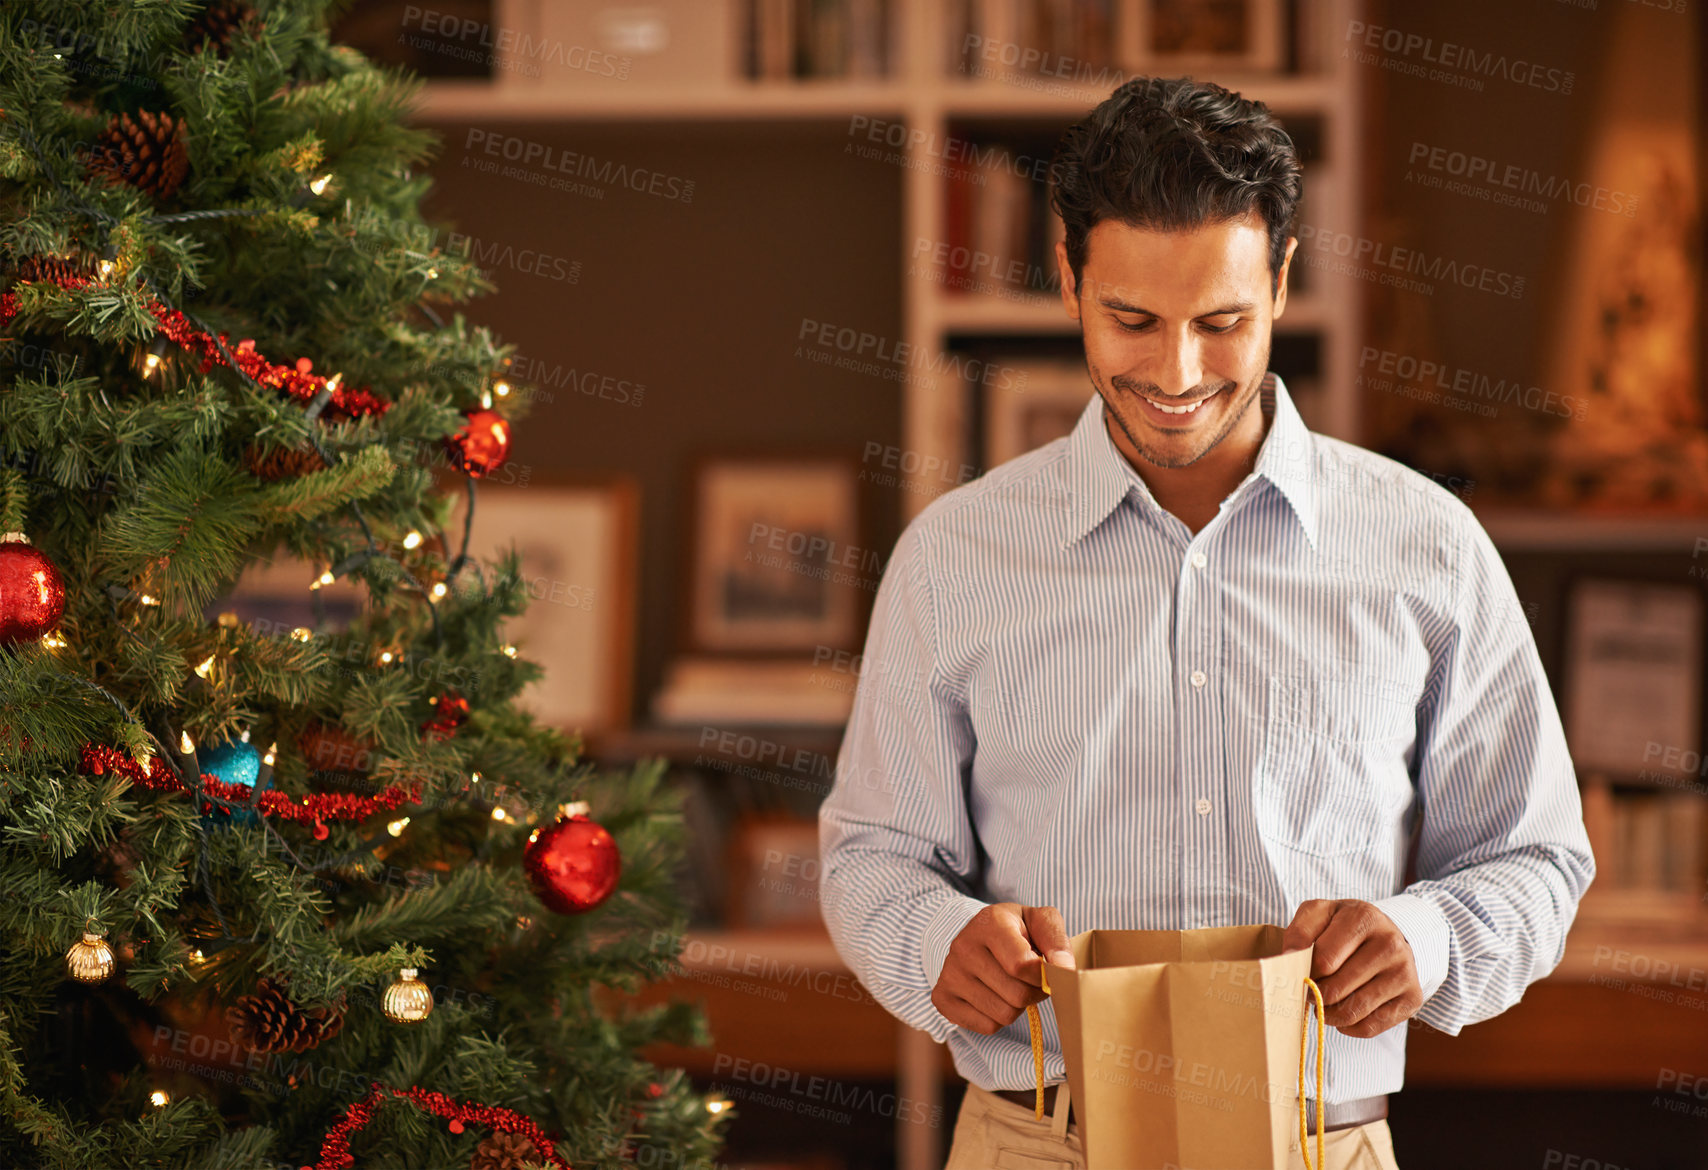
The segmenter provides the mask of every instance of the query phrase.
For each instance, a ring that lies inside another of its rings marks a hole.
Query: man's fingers
[[[1375,930],[1379,923],[1380,912],[1368,903],[1353,901],[1330,903],[1331,917],[1315,938],[1312,965],[1312,977],[1318,979],[1336,972]]]
[[[987,1035],[995,1034],[1003,1026],[979,1010],[961,996],[939,990],[933,995],[934,1004],[940,1013],[953,1024]]]
[[[1284,934],[1282,948],[1283,952],[1302,949],[1313,944],[1332,920],[1338,905],[1335,901],[1318,899],[1304,901],[1299,907]]]
[[[1355,1025],[1396,999],[1403,1000],[1412,990],[1413,982],[1405,970],[1398,968],[1386,968],[1376,972],[1368,979],[1347,993],[1339,994],[1330,1003],[1327,991],[1324,992],[1325,1006],[1324,1020],[1328,1025],[1343,1029]]]
[[[1326,1004],[1335,1004],[1346,1000],[1367,984],[1393,969],[1404,973],[1406,956],[1400,952],[1406,947],[1403,938],[1391,933],[1378,933],[1364,937],[1352,954],[1328,975],[1316,978]]]
[[[1014,906],[996,920],[1002,929],[993,932],[983,938],[986,947],[996,963],[1006,975],[1036,987],[1040,985],[1039,958],[1028,935],[1025,916],[1026,908]]]
[[[994,955],[987,950],[969,957],[968,974],[991,990],[1004,1001],[1018,1011],[1041,997],[1041,991],[1034,985],[1008,974]]]
[[[1051,962],[1059,966],[1070,967],[1074,964],[1062,915],[1057,908],[1048,906],[1026,908],[1023,913],[1024,924],[1034,949]]]

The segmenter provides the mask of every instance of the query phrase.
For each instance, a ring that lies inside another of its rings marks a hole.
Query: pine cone
[[[470,1165],[470,1170],[518,1170],[527,1161],[538,1160],[540,1156],[535,1146],[524,1136],[503,1131],[493,1131],[478,1147]]]
[[[240,998],[225,1014],[234,1039],[250,1051],[301,1053],[336,1035],[343,1024],[343,1009],[323,1007],[307,1011],[293,1003],[276,983],[264,977],[259,982],[255,993]]]
[[[135,116],[125,113],[114,116],[91,150],[88,171],[113,183],[122,182],[130,184],[160,200],[169,199],[177,190],[188,172],[188,152],[182,122],[163,112],[140,111]]]
[[[259,27],[255,10],[242,0],[214,0],[185,29],[184,42],[191,52],[200,52],[211,45],[220,57],[228,56],[232,39],[254,20]]]
[[[16,269],[16,279],[21,282],[51,281],[56,282],[72,279],[90,280],[96,276],[92,265],[75,258],[33,255],[23,259]]]
[[[257,478],[269,481],[292,478],[324,469],[325,465],[320,456],[312,449],[282,448],[264,449],[252,443],[245,449],[244,460],[247,467]]]

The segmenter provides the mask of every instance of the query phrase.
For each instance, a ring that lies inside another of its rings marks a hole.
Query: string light
[[[715,1115],[720,1114],[730,1108],[732,1103],[726,1099],[715,1099],[707,1101],[705,1107],[708,1112]]]
[[[43,636],[39,643],[50,649],[59,649],[64,647],[68,644],[65,638],[58,631],[54,631]]]
[[[150,1100],[153,1106],[157,1108],[163,1108],[169,1103],[170,1099],[169,1095],[166,1091],[157,1089],[152,1092],[150,1096]]]
[[[429,267],[426,273],[427,279],[432,280],[436,280],[439,276],[439,272],[436,267]]]
[[[318,589],[334,583],[335,579],[334,575],[328,570],[322,573],[310,586],[311,589]]]
[[[558,812],[560,817],[566,817],[587,816],[591,807],[588,801],[572,801],[558,804]]]
[[[507,381],[501,379],[494,383],[493,388],[493,392],[499,397],[506,397],[510,392],[510,386]]]
[[[315,196],[322,196],[333,179],[332,173],[325,173],[308,184],[309,188]]]
[[[403,548],[411,550],[417,548],[422,542],[423,538],[421,532],[412,529],[403,539]]]
[[[509,815],[502,806],[495,806],[492,811],[491,816],[493,820],[500,822],[506,822],[510,820]]]
[[[147,378],[154,374],[162,365],[166,349],[166,340],[162,338],[156,338],[145,355],[143,376]]]
[[[481,401],[483,409],[491,409],[493,405],[493,395],[489,392],[483,392]]]
[[[193,741],[186,731],[182,731],[180,738],[180,749],[183,754],[192,754],[195,750],[195,745]]]
[[[277,746],[276,741],[269,746],[263,757],[263,763],[268,766],[272,766],[275,762]]]
[[[394,655],[391,651],[387,650],[378,655],[380,664],[385,665],[391,664],[394,659]]]
[[[194,672],[201,678],[206,679],[210,674],[215,662],[215,656],[211,655],[197,666]]]
[[[306,642],[310,640],[312,636],[312,632],[306,627],[296,627],[291,633],[290,637],[294,640],[301,642]]]
[[[139,599],[141,604],[145,606],[158,606],[160,603],[159,599],[147,594],[142,594]]]
[[[96,266],[99,277],[103,280],[108,279],[116,268],[116,264],[114,260],[104,258],[97,262]]]
[[[516,646],[509,644],[502,646],[502,652],[506,657],[515,658],[518,652]]]
[[[200,965],[205,962],[205,957],[201,949],[193,949],[189,952],[188,959],[191,965]]]
[[[431,594],[435,600],[442,599],[448,592],[447,586],[443,582],[439,582],[432,587]]]
[[[389,822],[387,826],[387,831],[393,838],[400,837],[404,829],[410,822],[410,817],[404,817],[399,819]]]

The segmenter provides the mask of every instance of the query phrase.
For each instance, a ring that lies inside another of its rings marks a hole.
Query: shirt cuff
[[[1400,893],[1371,903],[1395,923],[1411,947],[1423,998],[1426,1003],[1446,979],[1450,937],[1450,925],[1440,910],[1428,900],[1416,894]]]
[[[943,902],[925,925],[922,941],[921,953],[926,989],[935,989],[952,942],[976,914],[987,905],[981,901],[961,894],[954,894]]]

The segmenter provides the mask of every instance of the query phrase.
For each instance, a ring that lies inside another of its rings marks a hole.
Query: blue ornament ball
[[[260,767],[260,755],[254,746],[238,740],[216,744],[204,744],[197,748],[197,759],[202,771],[213,775],[223,782],[253,788],[258,778]]]

